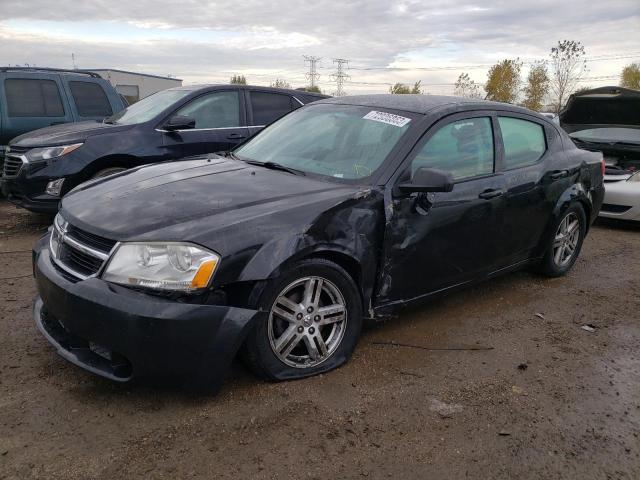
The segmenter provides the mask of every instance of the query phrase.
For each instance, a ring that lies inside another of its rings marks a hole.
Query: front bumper
[[[249,330],[261,315],[259,311],[225,306],[183,303],[135,291],[93,278],[75,282],[67,278],[52,264],[46,242],[40,241],[34,251],[34,270],[39,296],[34,307],[36,326],[65,359],[87,370],[113,380],[124,382],[136,379],[166,380],[214,392],[218,390],[233,359]]]
[[[48,213],[53,214],[57,212],[60,199],[59,197],[53,197],[43,192],[48,182],[26,183],[16,178],[0,178],[0,190],[7,200],[15,205],[37,213]]]

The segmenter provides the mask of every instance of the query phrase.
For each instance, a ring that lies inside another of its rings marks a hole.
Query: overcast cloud
[[[639,0],[598,2],[580,1],[554,1],[458,2],[318,1],[177,1],[56,0],[0,0],[0,64],[35,64],[39,66],[71,67],[71,53],[75,54],[77,66],[81,68],[117,68],[180,77],[187,83],[226,82],[232,73],[244,73],[253,84],[267,84],[280,76],[295,86],[305,85],[303,54],[322,56],[320,86],[331,94],[332,57],[350,59],[352,82],[345,87],[349,93],[387,91],[389,82],[422,80],[428,92],[451,93],[451,85],[463,70],[481,84],[486,79],[487,65],[504,58],[544,59],[557,39],[573,39],[582,41],[590,58],[588,78],[584,83],[593,86],[615,83],[623,65],[640,60],[640,4]]]

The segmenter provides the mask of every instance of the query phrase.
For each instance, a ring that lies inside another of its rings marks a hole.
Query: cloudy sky
[[[313,1],[253,0],[132,0],[0,0],[0,65],[29,65],[72,68],[72,52],[78,68],[115,68],[180,77],[187,83],[226,82],[233,73],[242,73],[252,84],[268,84],[276,78],[284,78],[294,87],[306,85],[303,54],[323,57],[319,67],[321,89],[331,94],[335,89],[330,76],[334,70],[333,57],[349,59],[351,81],[345,85],[346,93],[386,92],[391,83],[421,80],[427,92],[450,94],[457,76],[465,70],[478,83],[484,83],[489,65],[502,59],[518,57],[526,62],[547,58],[550,48],[560,39],[580,40],[586,47],[589,71],[581,86],[597,86],[616,83],[622,66],[640,59],[640,0],[583,1],[565,0],[520,0],[485,2],[452,1],[326,0]]]

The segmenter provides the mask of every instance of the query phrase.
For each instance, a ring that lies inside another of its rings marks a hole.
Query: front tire
[[[542,274],[551,277],[557,277],[565,275],[572,267],[576,260],[580,252],[586,233],[587,222],[586,215],[582,206],[578,204],[573,204],[561,215],[555,224],[549,239],[545,255],[540,265],[540,270]]]
[[[362,327],[362,306],[360,294],[353,280],[345,270],[333,262],[323,259],[308,259],[295,264],[267,286],[260,297],[259,306],[269,316],[250,333],[245,344],[245,361],[256,374],[264,378],[275,381],[308,377],[337,368],[347,361],[355,348]]]
[[[108,167],[97,172],[90,178],[92,179],[96,179],[105,177],[113,174],[122,172],[126,170],[126,168],[122,167]]]

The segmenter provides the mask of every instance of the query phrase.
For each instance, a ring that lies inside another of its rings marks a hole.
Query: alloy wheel
[[[312,276],[301,278],[291,283],[280,292],[273,304],[269,314],[268,325],[269,342],[272,350],[279,360],[288,365],[297,368],[311,368],[327,360],[338,348],[344,336],[347,322],[347,310],[344,297],[336,286],[325,278]]]
[[[570,212],[561,222],[558,228],[554,239],[553,248],[553,259],[556,266],[563,268],[570,263],[576,252],[580,236],[580,219],[576,213]]]

